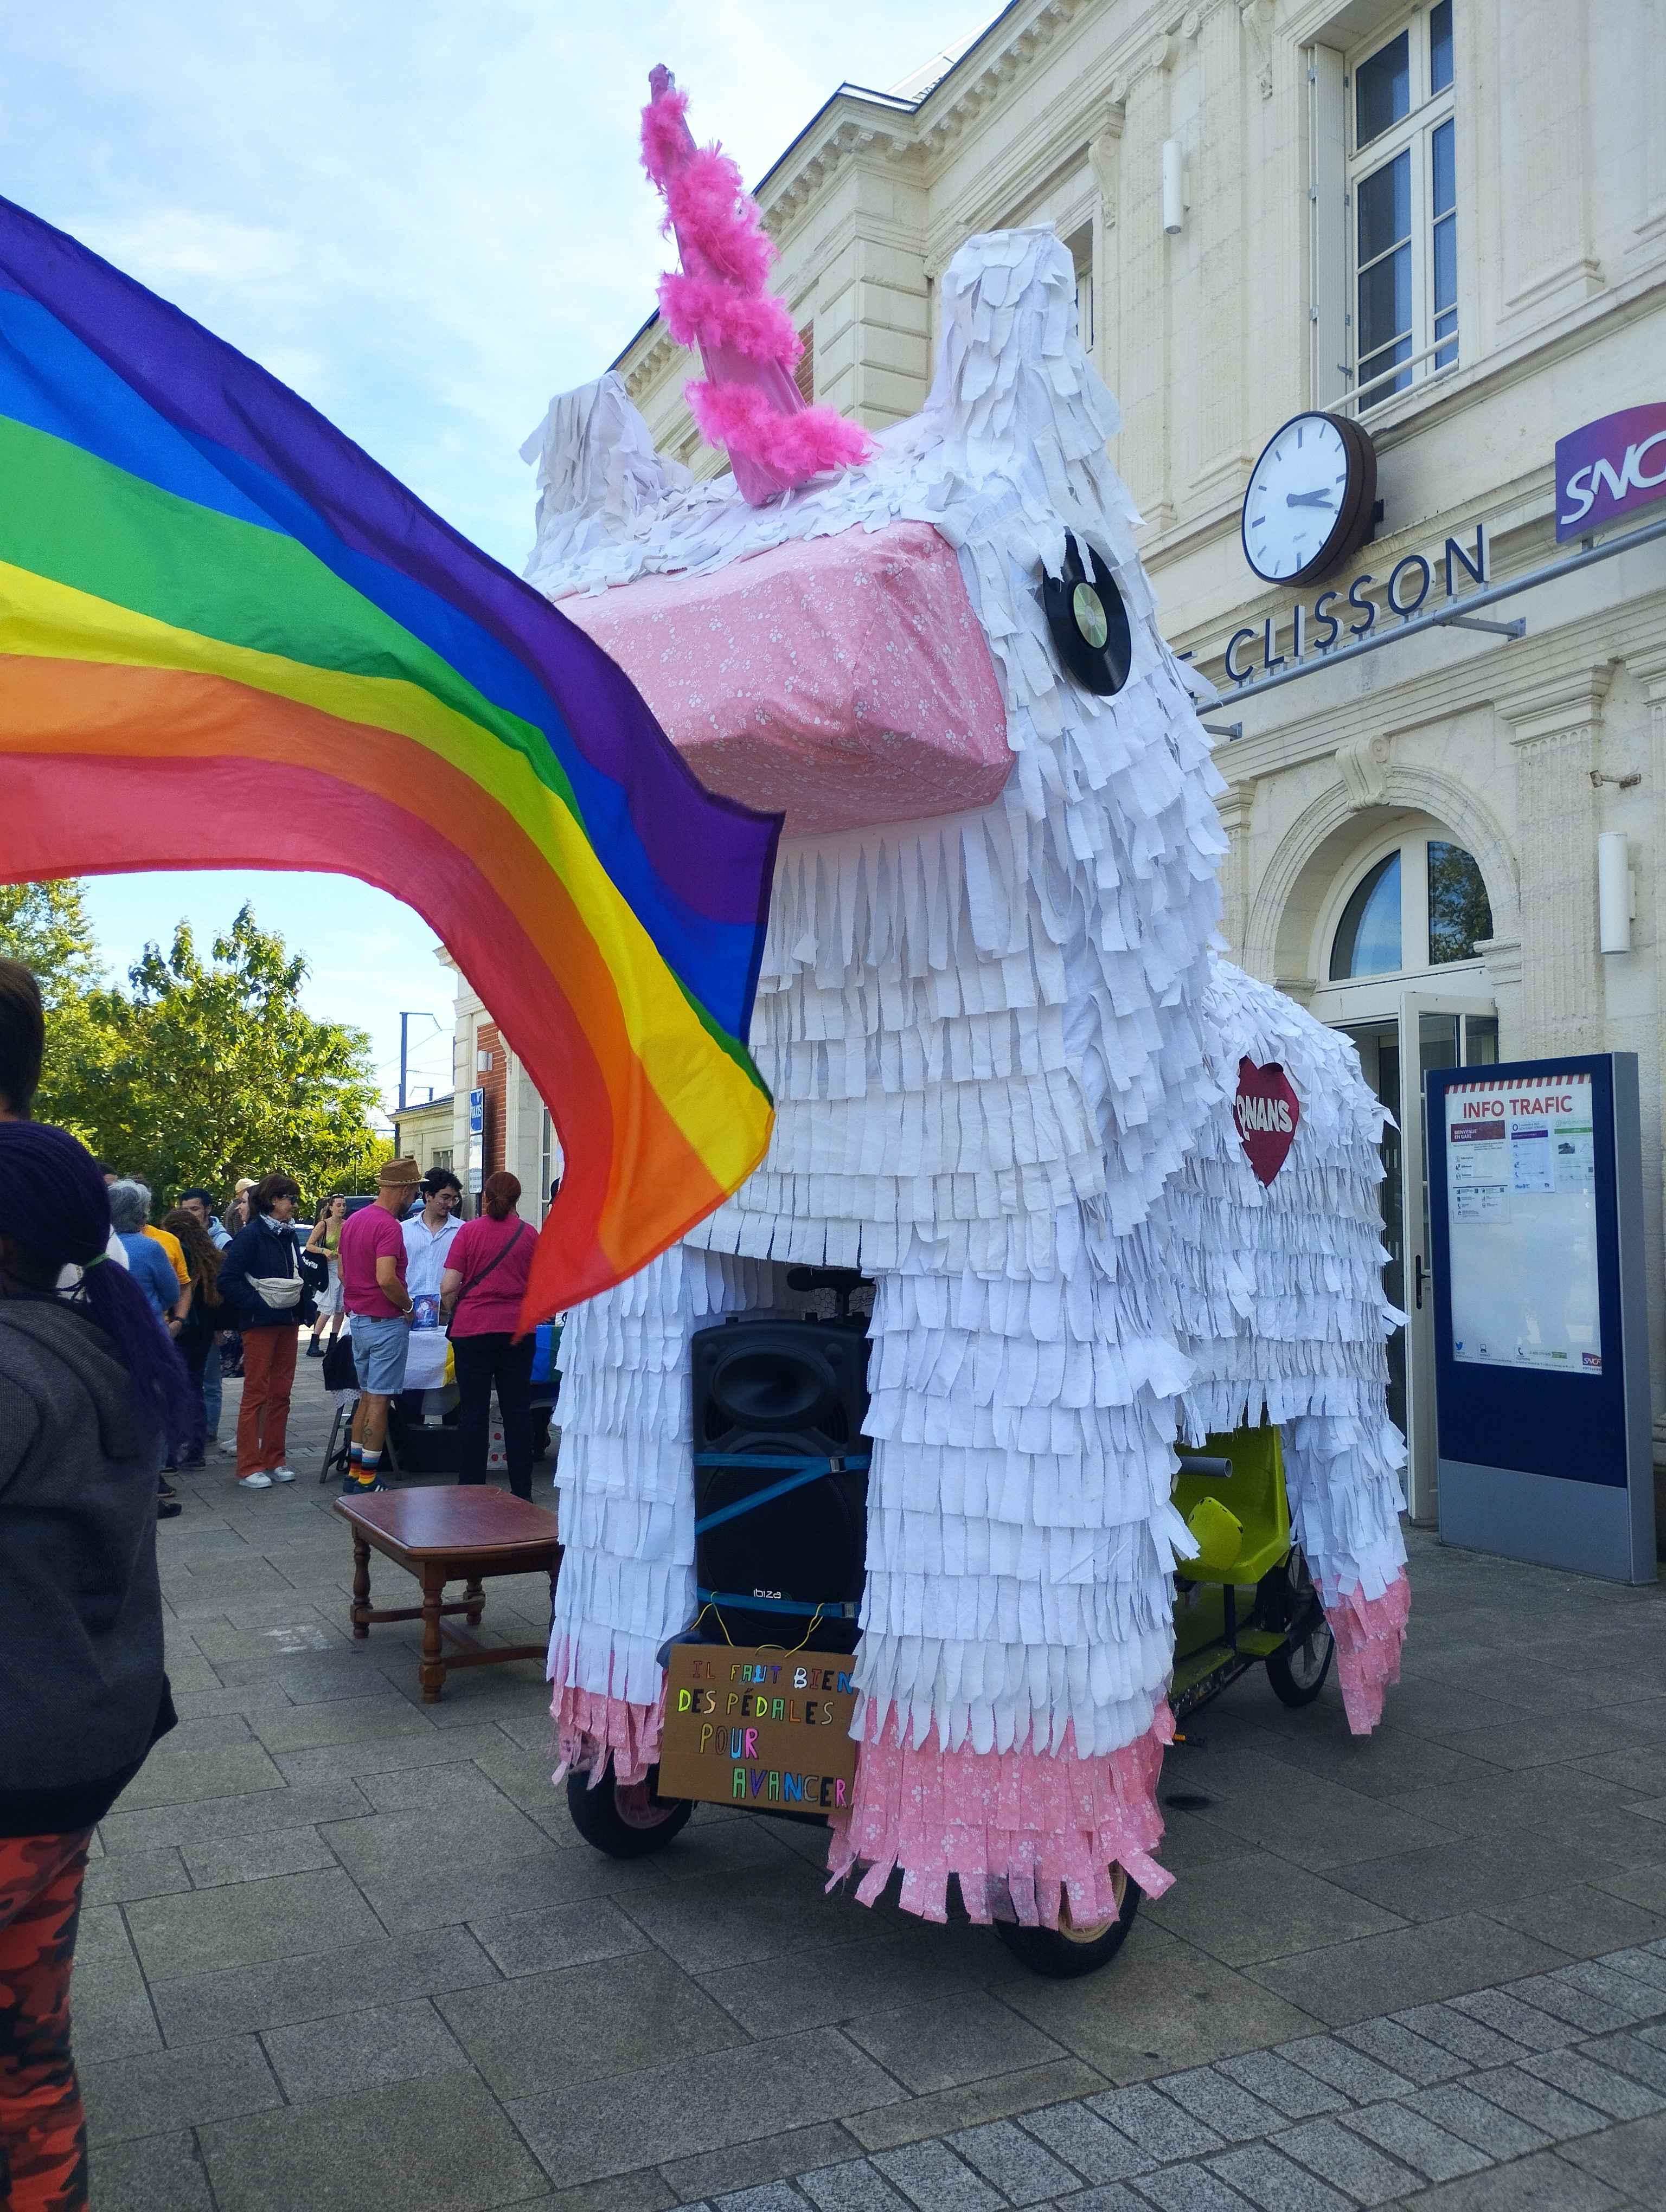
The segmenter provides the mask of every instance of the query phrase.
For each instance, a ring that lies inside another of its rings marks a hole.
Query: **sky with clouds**
[[[998,12],[996,0],[397,0],[58,1],[8,9],[0,27],[0,190],[124,267],[283,377],[488,551],[519,570],[532,543],[532,483],[517,450],[554,393],[598,374],[648,313],[664,255],[654,196],[635,162],[635,124],[651,64],[664,59],[690,93],[696,135],[720,137],[749,179],[758,178],[841,81],[888,88]],[[185,916],[208,935],[246,897],[312,962],[309,1008],[370,1029],[379,1066],[392,1081],[401,1007],[448,1014],[449,994],[425,927],[386,896],[342,878],[220,872],[105,879],[91,896],[106,958],[119,969]],[[448,1048],[436,1041],[416,1063],[416,1082],[449,1084]]]

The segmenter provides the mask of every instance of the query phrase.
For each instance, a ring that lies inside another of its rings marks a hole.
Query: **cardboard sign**
[[[1241,1059],[1234,1115],[1241,1141],[1254,1173],[1265,1187],[1276,1177],[1290,1151],[1300,1117],[1299,1103],[1280,1062],[1258,1067],[1246,1057]]]
[[[730,1645],[677,1644],[672,1650],[666,1676],[658,1789],[660,1796],[825,1814],[847,1811],[851,1804],[856,1749],[848,1732],[854,1704],[850,1656]]]

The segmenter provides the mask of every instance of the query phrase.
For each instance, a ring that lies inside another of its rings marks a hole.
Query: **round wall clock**
[[[1242,508],[1242,539],[1246,560],[1256,574],[1269,582],[1301,585],[1326,575],[1366,540],[1375,515],[1377,463],[1369,434],[1353,420],[1337,414],[1310,410],[1293,416],[1268,441],[1253,469]]]

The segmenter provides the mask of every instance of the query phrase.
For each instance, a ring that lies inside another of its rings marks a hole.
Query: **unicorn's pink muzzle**
[[[561,611],[585,629],[628,673],[680,752],[707,786],[764,811],[785,812],[787,836],[813,835],[980,808],[999,795],[1011,768],[1003,703],[990,654],[948,544],[928,524],[903,523],[784,544],[702,576],[663,575],[559,602]]]

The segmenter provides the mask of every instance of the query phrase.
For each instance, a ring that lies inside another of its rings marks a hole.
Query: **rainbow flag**
[[[207,866],[339,870],[392,891],[427,919],[483,999],[554,1115],[566,1157],[562,1187],[534,1261],[528,1320],[598,1292],[640,1267],[720,1204],[762,1158],[772,1123],[770,1098],[745,1048],[780,823],[708,791],[683,763],[622,670],[540,596],[459,535],[295,394],[168,304],[26,211],[0,199],[0,880]]]

